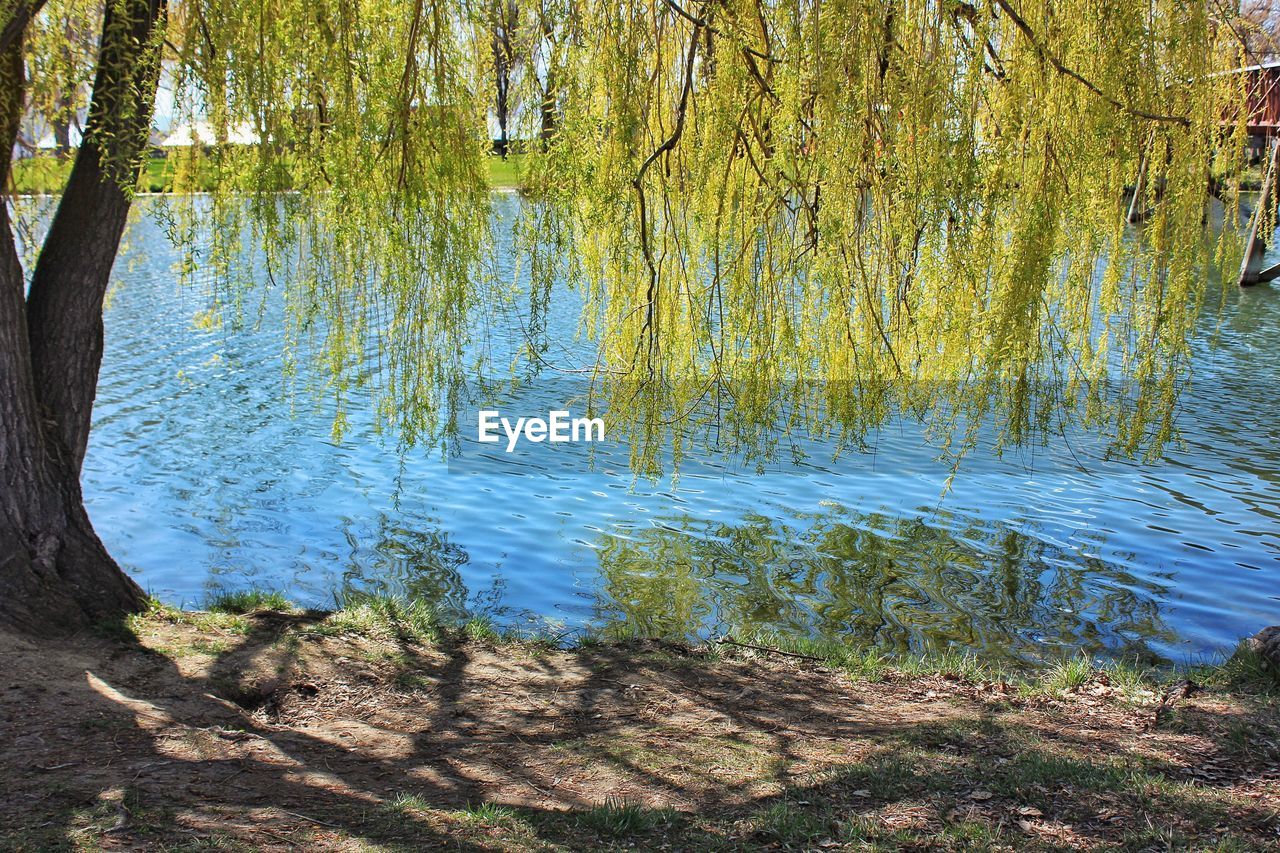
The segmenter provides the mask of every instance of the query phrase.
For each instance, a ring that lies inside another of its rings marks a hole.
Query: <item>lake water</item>
[[[594,470],[563,464],[486,465],[482,457],[444,460],[436,450],[401,454],[357,411],[341,444],[331,441],[332,412],[319,401],[290,394],[282,377],[279,312],[269,304],[260,324],[204,330],[192,320],[207,304],[203,294],[175,283],[175,256],[156,226],[143,217],[131,230],[106,316],[106,349],[84,482],[89,511],[106,545],[147,590],[172,604],[199,605],[212,591],[252,586],[282,590],[302,605],[329,606],[347,588],[381,589],[428,597],[447,611],[484,613],[513,626],[614,627],[682,637],[749,628],[853,640],[892,649],[952,647],[1021,661],[1076,652],[1179,663],[1219,653],[1261,626],[1280,623],[1280,295],[1267,286],[1231,294],[1224,315],[1204,319],[1194,381],[1178,421],[1185,443],[1156,464],[1101,459],[1088,441],[996,456],[978,452],[969,457],[945,496],[949,464],[936,461],[914,426],[897,425],[874,436],[875,452],[832,459],[819,445],[804,463],[776,463],[761,474],[726,457],[694,459],[676,483],[633,482],[622,453],[603,449]],[[570,335],[576,318],[568,307],[557,320]]]

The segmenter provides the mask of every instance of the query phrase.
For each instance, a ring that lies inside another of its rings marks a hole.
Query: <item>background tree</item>
[[[49,127],[59,155],[68,156],[85,129],[80,124],[83,112],[87,107],[98,50],[98,37],[103,11],[102,0],[73,0],[48,9],[35,18],[29,31],[27,109],[28,115],[38,117]]]
[[[1280,26],[1280,9],[1274,0],[1247,0],[1241,6],[1238,19],[1229,8],[1225,14],[1225,19],[1232,22],[1240,43],[1242,65],[1261,64],[1274,60],[1280,52],[1280,45],[1277,41],[1277,31]]]
[[[516,43],[519,27],[519,12],[516,0],[488,0],[486,8],[491,36],[493,59],[495,96],[494,105],[495,116],[499,127],[499,136],[494,145],[494,152],[505,159],[508,153],[511,112],[511,90],[519,53]]]
[[[530,80],[536,87],[529,100],[538,104],[537,123],[529,135],[539,140],[541,149],[545,151],[556,133],[558,105],[564,95],[564,71],[569,50],[582,43],[578,29],[581,19],[575,0],[539,0],[535,10],[533,25],[535,35],[530,50],[529,63],[537,70]]]
[[[246,281],[271,281],[290,309],[289,362],[307,357],[322,367],[339,434],[352,383],[371,385],[382,422],[409,444],[447,437],[474,364],[463,346],[512,283],[495,280],[487,173],[489,94],[499,64],[525,63],[542,102],[535,119],[546,148],[530,158],[519,251],[543,307],[566,285],[585,295],[584,329],[597,340],[593,401],[631,443],[636,471],[657,475],[689,451],[688,427],[705,425],[765,456],[794,428],[830,433],[851,448],[871,429],[902,410],[928,419],[949,453],[972,447],[980,425],[994,422],[1001,441],[1029,441],[1071,416],[1107,426],[1124,452],[1155,451],[1173,434],[1173,413],[1210,267],[1239,262],[1235,238],[1205,233],[1206,177],[1240,167],[1244,127],[1221,128],[1243,91],[1232,75],[1239,44],[1220,8],[1174,0],[1100,5],[1092,0],[869,0],[827,5],[798,0],[546,1],[528,16],[542,29],[498,60],[489,24],[473,7],[421,0],[189,0],[166,19],[162,0],[109,0],[103,19],[86,138],[26,288],[7,217],[0,224],[0,623],[60,631],[143,600],[101,547],[82,508],[78,482],[102,350],[102,304],[153,107],[164,44],[181,114],[207,117],[221,140],[246,123],[261,143],[191,151],[174,189],[212,180],[215,192],[197,205],[176,196],[158,207],[218,305],[240,305]],[[4,176],[24,104],[32,22],[56,7],[37,0],[2,0]],[[1126,231],[1122,194],[1143,161],[1164,188],[1141,236]]]

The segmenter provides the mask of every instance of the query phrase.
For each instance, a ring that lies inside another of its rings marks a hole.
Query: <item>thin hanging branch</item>
[[[1159,114],[1136,108],[1126,104],[1105,92],[1097,85],[1073,69],[1064,64],[1039,38],[1036,33],[1011,5],[1007,0],[996,0],[997,5],[1009,15],[1010,19],[1025,36],[1043,60],[1047,61],[1060,73],[1078,82],[1091,92],[1108,103],[1133,116],[1157,122],[1176,124],[1185,127],[1191,127],[1191,120],[1184,116]]]
[[[11,13],[11,17],[0,31],[0,53],[7,51],[11,44],[25,32],[27,26],[48,0],[19,0]]]
[[[649,278],[646,299],[646,317],[640,341],[648,335],[650,351],[658,341],[653,329],[659,276],[648,234],[649,223],[647,199],[644,187],[644,180],[648,171],[660,156],[674,149],[683,135],[693,83],[699,39],[705,23],[701,17],[696,18],[681,14],[693,22],[693,28],[685,63],[681,93],[676,113],[676,122],[672,132],[644,161],[632,183],[639,199],[640,232],[641,248],[649,273]]]

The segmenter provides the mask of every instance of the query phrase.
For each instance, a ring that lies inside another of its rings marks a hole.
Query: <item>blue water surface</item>
[[[1280,333],[1280,293],[1266,286],[1231,294],[1223,313],[1208,312],[1196,343],[1195,378],[1178,421],[1184,442],[1155,463],[1104,458],[1088,436],[998,456],[976,450],[946,491],[951,470],[911,423],[893,424],[872,437],[871,450],[834,459],[816,442],[805,460],[774,462],[761,472],[726,455],[689,459],[676,482],[634,480],[622,449],[602,447],[594,466],[545,463],[489,465],[475,456],[449,460],[433,447],[401,452],[358,404],[341,442],[332,439],[333,410],[323,395],[298,394],[283,375],[279,299],[266,290],[263,312],[244,325],[201,326],[194,318],[209,305],[206,292],[176,283],[177,253],[145,214],[131,228],[106,314],[106,349],[84,482],[90,514],[110,551],[150,592],[173,604],[198,605],[215,589],[278,588],[303,605],[329,606],[348,589],[380,589],[430,598],[448,612],[482,612],[512,626],[619,629],[682,636],[752,628],[869,643],[892,649],[952,648],[1019,660],[1039,660],[1077,651],[1174,663],[1219,654],[1263,625],[1280,623],[1280,408],[1276,386]],[[577,307],[569,297],[553,319],[566,340],[573,338]]]

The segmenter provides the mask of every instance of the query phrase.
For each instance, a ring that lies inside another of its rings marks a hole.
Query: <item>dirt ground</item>
[[[565,649],[463,640],[427,645],[404,639],[312,632],[319,615],[262,613],[233,621],[142,619],[127,636],[88,635],[54,643],[0,634],[0,849],[90,849],[637,849],[1166,848],[1275,849],[1280,845],[1280,709],[1275,698],[1205,691],[1159,706],[1160,696],[1121,690],[1101,674],[1062,695],[1029,695],[1008,685],[943,675],[857,680],[814,661],[739,649],[713,654],[653,642]]]

